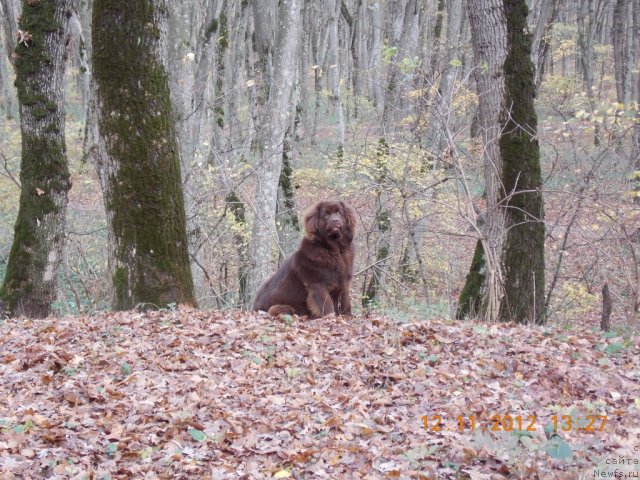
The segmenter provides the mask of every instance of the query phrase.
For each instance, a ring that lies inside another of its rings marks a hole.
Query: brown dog
[[[355,250],[353,239],[356,221],[354,210],[341,202],[318,202],[305,216],[304,222],[306,233],[298,249],[259,289],[253,306],[254,310],[268,311],[269,315],[290,314],[307,315],[312,318],[317,318],[332,314],[351,315],[351,305],[349,294],[353,273]]]

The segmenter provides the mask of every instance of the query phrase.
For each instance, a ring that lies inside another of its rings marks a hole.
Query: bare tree
[[[164,0],[141,0],[134,2],[118,0],[95,0],[93,14],[93,60],[99,134],[95,160],[102,187],[109,230],[110,263],[109,267],[113,288],[112,306],[116,309],[130,309],[139,304],[165,306],[172,303],[195,304],[187,246],[184,206],[181,184],[179,153],[171,107],[165,61],[167,57],[167,8]]]
[[[56,294],[56,276],[62,257],[65,235],[65,219],[69,190],[71,186],[65,143],[65,88],[64,79],[68,25],[74,5],[73,0],[41,0],[37,2],[24,1],[18,33],[19,37],[16,49],[16,83],[20,107],[22,150],[20,179],[21,183],[20,207],[14,230],[14,237],[3,285],[0,294],[13,314],[34,317],[44,317],[48,315]]]

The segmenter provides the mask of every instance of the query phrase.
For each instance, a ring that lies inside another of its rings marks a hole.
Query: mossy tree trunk
[[[238,274],[238,299],[235,305],[239,308],[245,305],[248,301],[246,294],[247,277],[249,261],[248,256],[248,246],[246,237],[243,233],[246,227],[245,206],[241,199],[237,195],[235,191],[231,191],[225,200],[233,214],[235,225],[240,228],[233,228],[233,237],[237,252]]]
[[[503,165],[502,184],[504,188],[503,204],[505,208],[506,230],[502,263],[504,272],[505,296],[500,308],[500,320],[505,321],[514,321],[526,323],[543,323],[545,318],[544,243],[545,239],[544,210],[541,186],[540,148],[537,138],[537,116],[534,105],[535,92],[534,67],[531,58],[531,38],[527,31],[526,21],[528,10],[525,0],[503,0],[507,24],[508,54],[504,64],[506,90],[505,95],[505,105],[501,121],[504,126],[500,141],[500,148]]]
[[[276,211],[276,226],[278,234],[278,241],[281,248],[281,261],[283,261],[295,252],[299,243],[300,235],[300,224],[298,220],[293,171],[291,155],[292,156],[291,141],[287,132],[283,146],[282,167],[278,187]]]
[[[380,292],[386,290],[386,274],[390,262],[391,238],[391,221],[388,206],[388,195],[385,190],[388,175],[387,162],[389,151],[389,146],[384,138],[380,137],[376,159],[376,170],[375,175],[376,191],[375,206],[376,210],[374,230],[377,237],[376,258],[369,281],[365,283],[362,305],[366,310],[380,304]]]
[[[20,206],[14,232],[14,237],[1,294],[12,314],[33,317],[47,317],[56,295],[56,273],[61,260],[65,234],[65,219],[70,183],[65,141],[64,76],[66,57],[66,41],[73,0],[40,0],[36,2],[24,1],[20,25],[21,35],[16,50],[16,83],[20,108],[22,148],[20,180],[21,184]]]
[[[92,22],[94,80],[96,91],[99,138],[95,160],[103,192],[109,230],[110,268],[113,286],[112,307],[117,310],[129,309],[141,304],[161,307],[173,303],[195,305],[187,242],[179,156],[165,64],[166,54],[167,9],[164,0],[95,0]]]
[[[530,36],[527,32],[526,20],[528,11],[525,0],[482,0],[468,6],[476,64],[485,66],[475,72],[479,98],[479,122],[483,137],[487,203],[486,222],[482,230],[481,246],[477,246],[470,274],[460,300],[459,317],[479,309],[485,319],[491,321],[495,320],[539,323],[544,321],[544,211],[541,191],[540,152],[536,137],[537,119],[534,107],[535,88]],[[478,306],[477,295],[483,291],[483,303]]]

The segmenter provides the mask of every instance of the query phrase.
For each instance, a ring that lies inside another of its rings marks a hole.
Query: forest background
[[[180,155],[191,264],[198,305],[226,309],[247,306],[255,289],[249,267],[256,239],[252,228],[262,209],[257,181],[277,169],[260,152],[260,140],[279,113],[285,121],[284,155],[274,160],[280,170],[274,231],[263,244],[270,252],[268,271],[295,249],[301,235],[299,213],[320,199],[343,199],[358,211],[356,274],[352,291],[355,305],[404,317],[454,316],[486,211],[482,136],[478,131],[478,101],[474,79],[487,67],[474,61],[467,4],[461,0],[432,2],[413,0],[381,1],[359,0],[304,2],[281,57],[290,60],[283,65],[274,60],[276,28],[290,12],[272,2],[201,0],[190,2],[168,2],[168,48],[164,51]],[[538,0],[530,3],[531,57],[535,68],[536,103],[545,207],[546,307],[550,319],[559,322],[595,322],[600,316],[603,287],[611,293],[614,322],[631,322],[637,318],[640,286],[638,200],[640,127],[638,123],[640,11],[639,0]],[[93,124],[91,1],[80,1],[70,19],[66,76],[66,137],[72,184],[67,212],[66,241],[53,310],[58,315],[108,309],[110,302],[106,216],[91,153]],[[19,1],[1,0],[0,65],[0,149],[3,170],[0,179],[0,276],[4,275],[11,247],[19,200],[20,124],[13,63],[15,44],[25,39],[17,23],[22,8]],[[268,93],[275,84],[289,95],[274,109]]]

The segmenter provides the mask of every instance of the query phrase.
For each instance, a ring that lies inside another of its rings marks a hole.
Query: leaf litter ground
[[[572,479],[639,471],[640,454],[640,338],[631,334],[619,335],[581,330],[434,320],[402,323],[380,316],[311,320],[269,317],[252,313],[177,310],[139,313],[118,313],[37,320],[11,319],[0,322],[0,479],[63,478],[260,479],[264,478],[335,479],[421,478],[428,479]]]

